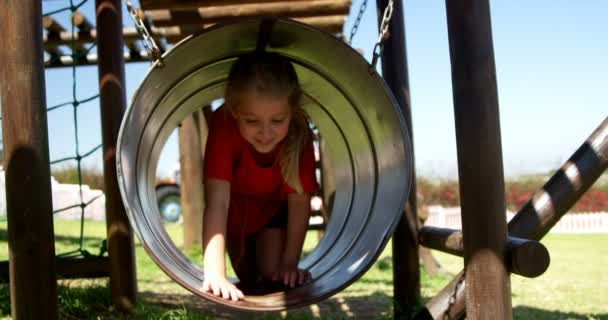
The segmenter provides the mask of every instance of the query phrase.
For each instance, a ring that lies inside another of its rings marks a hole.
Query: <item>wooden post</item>
[[[194,248],[202,246],[202,230],[204,203],[204,194],[202,181],[203,177],[202,168],[202,148],[199,130],[200,121],[198,111],[183,119],[178,130],[179,147],[180,157],[180,180],[181,178],[180,192],[183,220],[183,233],[184,249],[186,252]]]
[[[392,239],[394,302],[394,319],[409,319],[420,303],[420,285],[419,256],[417,234],[417,223],[416,178],[415,169],[413,169],[412,176],[413,181],[408,201],[405,207],[404,215],[398,225]],[[413,137],[406,46],[405,30],[402,0],[394,0],[393,13],[389,28],[390,32],[389,37],[385,41],[382,56],[382,74],[402,109],[407,125],[408,134],[412,142],[412,160],[414,164],[413,143]],[[378,23],[381,24],[383,13],[389,2],[388,0],[377,0]]]
[[[106,202],[106,216],[108,247],[108,252],[110,259],[110,285],[114,304],[122,311],[132,311],[135,305],[136,294],[137,290],[133,236],[120,195],[116,173],[116,145],[120,124],[126,108],[125,79],[124,71],[121,0],[95,0],[98,43],[100,100],[102,130],[105,194]]]
[[[10,291],[11,315],[13,319],[57,319],[57,311],[56,274],[49,158],[42,39],[41,1],[30,1],[10,0],[4,2],[0,15],[0,32],[3,36],[3,47],[0,51],[0,102],[2,114],[2,127],[4,147],[4,166],[6,170]]]
[[[512,319],[510,285],[510,279],[504,261],[507,232],[505,214],[504,183],[498,101],[491,29],[489,1],[485,0],[479,1],[467,0],[463,1],[446,1],[450,50],[457,145],[464,245],[465,252],[466,304],[467,318],[472,319]]]
[[[509,235],[539,240],[545,235],[608,168],[608,116],[596,129],[591,135],[547,182],[537,191],[508,224]],[[442,291],[426,304],[426,308],[419,313],[416,319],[425,319],[429,316],[433,319],[461,319],[465,318],[464,296],[462,288],[463,278],[463,272],[460,272]]]

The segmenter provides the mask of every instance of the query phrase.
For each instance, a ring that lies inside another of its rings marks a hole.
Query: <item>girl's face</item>
[[[288,97],[277,98],[275,97],[265,97],[261,95],[253,94],[246,94],[243,98],[242,103],[234,110],[233,114],[237,121],[238,128],[242,137],[260,153],[269,153],[286,137],[289,129],[292,112],[288,102]]]

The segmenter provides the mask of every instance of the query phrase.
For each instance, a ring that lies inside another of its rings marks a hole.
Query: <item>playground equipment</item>
[[[412,163],[410,145],[404,121],[396,103],[381,79],[360,54],[333,36],[293,21],[274,19],[256,19],[215,27],[186,39],[165,54],[152,68],[138,89],[125,116],[119,137],[117,156],[120,186],[130,219],[135,231],[155,261],[169,276],[194,293],[218,302],[242,309],[271,310],[304,305],[319,301],[354,281],[369,267],[388,240],[399,219],[409,189]],[[154,175],[162,146],[173,130],[188,115],[222,96],[229,69],[239,55],[261,49],[277,52],[289,58],[295,66],[304,91],[304,107],[328,144],[332,146],[327,155],[335,167],[336,193],[330,221],[323,240],[299,265],[311,272],[314,281],[295,289],[262,297],[247,296],[243,302],[232,303],[199,290],[204,277],[200,268],[183,256],[166,235],[159,216],[154,194]]]
[[[448,29],[450,40],[463,220],[462,234],[449,230],[417,229],[415,217],[416,207],[413,184],[409,203],[393,237],[395,319],[411,315],[408,308],[416,305],[420,296],[417,247],[421,243],[464,256],[468,268],[415,315],[420,319],[463,318],[465,314],[469,319],[509,319],[511,315],[508,281],[509,272],[521,272],[517,260],[502,258],[517,253],[518,244],[528,245],[528,241],[513,241],[512,249],[506,249],[507,235],[538,240],[608,167],[608,119],[604,120],[594,133],[572,157],[524,207],[508,227],[504,221],[504,202],[498,109],[488,1],[464,2],[447,2]],[[2,100],[3,129],[7,175],[7,198],[11,254],[10,269],[20,271],[10,273],[13,318],[41,318],[56,314],[56,277],[61,265],[55,263],[48,168],[48,150],[45,113],[40,2],[10,0],[0,14],[0,29],[8,46],[0,51],[0,96]],[[104,275],[110,275],[114,302],[121,308],[132,309],[135,297],[132,235],[118,196],[113,157],[118,125],[125,105],[122,42],[120,35],[122,23],[116,1],[99,1],[97,34],[104,135],[104,152],[109,219],[108,225],[110,260]],[[406,123],[410,121],[404,38],[401,1],[394,1],[394,14],[391,23],[391,37],[386,41],[382,55],[383,74],[404,114]],[[293,301],[296,297],[285,294],[269,302],[282,307],[281,301]],[[44,46],[48,53],[56,49],[48,40]],[[388,232],[394,225],[383,224],[378,230]],[[355,257],[358,252],[344,252],[346,260]],[[170,1],[141,1],[159,6]],[[364,231],[373,222],[358,224]],[[379,7],[384,9],[389,1],[378,1]],[[72,63],[95,63],[87,58]],[[330,283],[339,284],[352,274]],[[316,288],[321,292],[331,293],[329,288]],[[224,3],[238,4],[238,0],[225,0]],[[269,303],[266,299],[247,303]],[[32,179],[19,179],[26,175]],[[146,184],[137,187],[150,188]]]

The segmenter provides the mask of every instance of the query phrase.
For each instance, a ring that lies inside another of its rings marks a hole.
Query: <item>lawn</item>
[[[391,249],[389,245],[379,259],[361,279],[339,294],[318,305],[282,312],[256,314],[232,311],[221,308],[191,294],[171,281],[148,257],[141,246],[136,241],[136,253],[139,296],[137,309],[133,315],[125,317],[131,319],[212,319],[216,318],[299,319],[318,317],[327,319],[360,318],[390,318],[392,314],[392,262],[390,258]],[[552,235],[547,236],[543,241],[551,253],[552,261],[548,271],[539,278],[528,279],[512,275],[512,301],[514,309],[514,319],[608,319],[608,273],[604,270],[608,263],[608,234],[570,235]],[[125,318],[111,307],[107,279],[61,280],[58,287],[60,311],[60,317],[66,319],[110,319]],[[80,226],[79,221],[55,220],[57,254],[78,249]],[[105,225],[99,222],[87,221],[85,227],[84,249],[96,255],[105,234]],[[422,295],[426,302],[452,278],[449,274],[431,277],[422,272]],[[455,274],[462,268],[462,259],[444,254],[434,253],[448,273]],[[7,285],[0,286],[0,311],[5,318],[10,315],[10,304]],[[8,256],[6,222],[0,222],[0,259],[5,260]],[[181,243],[179,225],[168,225],[167,230],[177,244]],[[305,250],[311,250],[317,242],[317,233],[310,231],[306,241]],[[187,253],[196,262],[201,263],[200,249]]]

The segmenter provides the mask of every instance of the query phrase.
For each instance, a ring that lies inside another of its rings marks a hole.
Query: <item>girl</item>
[[[289,61],[277,54],[257,52],[239,58],[231,69],[225,94],[225,104],[212,114],[205,154],[206,158],[204,167],[206,206],[204,215],[203,238],[205,279],[201,290],[235,301],[244,297],[242,291],[226,279],[225,266],[225,250],[227,249],[234,269],[240,281],[239,287],[252,289],[271,282],[278,282],[290,287],[299,286],[310,279],[309,272],[297,268],[308,223],[310,208],[310,194],[317,189],[314,172],[314,158],[310,128],[300,102],[301,91],[295,71]]]

